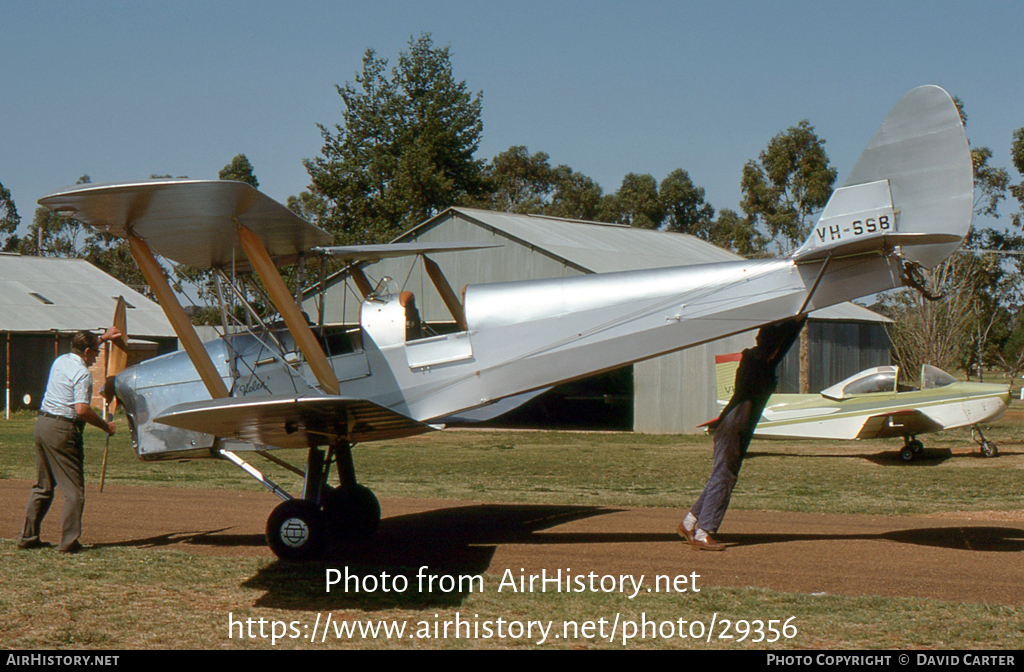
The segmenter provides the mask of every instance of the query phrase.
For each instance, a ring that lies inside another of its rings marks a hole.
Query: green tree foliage
[[[659,194],[665,214],[665,230],[675,232],[690,234],[709,242],[713,236],[715,208],[705,201],[705,190],[695,185],[685,170],[675,169],[660,183]]]
[[[61,217],[46,207],[38,206],[35,211],[27,235],[20,239],[17,251],[24,255],[67,258],[80,256],[81,248],[85,243],[87,237],[86,228],[77,219]],[[89,175],[82,175],[75,184],[86,184],[91,182]]]
[[[573,219],[593,220],[599,218],[602,204],[602,189],[594,180],[563,165],[551,167],[548,155],[543,152],[530,153],[526,146],[514,146],[496,156],[485,166],[484,175],[489,198],[483,201],[483,205],[492,209],[510,212],[540,214]]]
[[[16,251],[21,241],[15,233],[20,222],[20,217],[18,213],[10,191],[0,183],[0,248],[4,251]]]
[[[484,172],[490,194],[490,207],[496,210],[527,214],[539,214],[544,212],[550,202],[556,186],[556,175],[549,162],[549,156],[543,152],[537,152],[531,155],[526,146],[514,146],[495,156],[486,166]]]
[[[586,220],[596,220],[599,215],[603,196],[602,189],[593,179],[573,170],[568,165],[559,165],[554,170],[554,192],[546,209],[546,214],[559,217]]]
[[[751,160],[744,166],[741,181],[742,196],[741,207],[773,241],[784,243],[791,249],[801,244],[810,232],[812,213],[824,207],[830,196],[838,172],[830,166],[824,147],[825,141],[819,138],[807,120],[802,120],[799,124],[772,138],[757,160]]]
[[[1016,130],[1013,135],[1013,139],[1011,147],[1011,160],[1017,172],[1024,178],[1024,127]],[[1024,228],[1024,179],[1017,184],[1009,187],[1010,194],[1018,201],[1018,210],[1012,216],[1012,220],[1014,225],[1019,228]]]
[[[336,87],[343,101],[342,122],[332,129],[319,125],[324,142],[320,157],[303,161],[312,180],[309,194],[291,201],[304,215],[318,214],[317,224],[334,232],[338,242],[384,242],[451,205],[467,203],[484,195],[483,162],[473,158],[482,136],[481,94],[470,95],[464,82],[454,79],[448,48],[436,48],[427,34],[409,42],[409,50],[400,54],[398,64],[388,72],[386,60],[378,58],[372,49],[365,53],[362,72],[356,75],[355,82]],[[315,199],[323,202],[315,206],[310,201]]]
[[[1003,168],[993,167],[988,163],[992,156],[992,150],[986,147],[971,148],[975,193],[974,210],[975,214],[996,218],[999,218],[998,207],[999,203],[1004,200],[1009,183],[1009,173]]]
[[[649,174],[628,173],[624,178],[618,191],[611,197],[607,199],[602,211],[603,219],[628,225],[636,228],[659,229],[665,216],[665,209],[658,191],[658,184],[655,178]]]
[[[252,165],[245,154],[238,154],[223,168],[219,171],[218,178],[222,180],[232,180],[242,182],[249,184],[255,188],[260,187]]]
[[[722,209],[709,230],[708,242],[729,250],[744,257],[758,257],[765,256],[770,241],[759,232],[752,217],[744,216],[730,209]]]

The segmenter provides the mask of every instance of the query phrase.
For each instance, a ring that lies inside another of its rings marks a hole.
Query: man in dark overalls
[[[806,322],[805,316],[763,326],[758,333],[756,346],[743,351],[737,371],[733,396],[719,417],[719,422],[714,432],[714,451],[712,472],[703,490],[678,527],[678,533],[697,549],[713,551],[724,551],[725,545],[713,539],[710,533],[717,532],[727,510],[742,462],[767,401],[778,385],[776,370]]]

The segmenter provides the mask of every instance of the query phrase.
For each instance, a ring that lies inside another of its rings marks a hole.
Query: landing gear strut
[[[305,560],[315,557],[324,547],[330,539],[357,540],[369,538],[377,530],[381,515],[379,503],[370,489],[357,483],[351,452],[351,444],[347,441],[339,441],[328,449],[326,456],[321,448],[311,448],[308,453],[302,498],[286,500],[274,509],[267,521],[266,538],[269,546],[278,557],[291,560]],[[340,485],[333,489],[326,483],[332,460],[336,463]]]
[[[995,443],[986,439],[983,435],[979,426],[975,425],[972,428],[972,438],[979,446],[979,450],[982,456],[987,458],[997,456],[998,454],[998,448]]]

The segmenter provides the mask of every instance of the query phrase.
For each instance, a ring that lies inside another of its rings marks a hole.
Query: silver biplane
[[[205,455],[235,462],[284,500],[269,516],[266,540],[282,558],[309,558],[332,536],[366,538],[379,526],[380,506],[372,492],[357,483],[350,450],[356,444],[419,434],[473,414],[479,419],[513,408],[548,387],[905,284],[916,284],[920,270],[941,262],[959,245],[971,222],[973,187],[971,158],[958,110],[945,90],[930,85],[908,92],[886,118],[842,186],[835,191],[805,244],[783,258],[468,286],[459,298],[427,255],[459,247],[415,243],[380,246],[329,247],[332,237],[246,184],[224,181],[165,180],[72,187],[44,197],[38,202],[58,213],[128,240],[134,257],[176,331],[184,350],[131,366],[116,377],[116,393],[127,415],[134,448],[143,460]],[[220,282],[251,270],[260,280],[284,327],[260,323],[253,330],[201,344],[154,256],[154,251],[173,261],[213,271]],[[358,330],[337,333],[311,326],[281,278],[278,267],[329,255],[347,261],[363,297]],[[357,263],[403,254],[419,254],[459,329],[454,333],[425,337],[417,327],[412,295],[374,287]],[[277,448],[306,450],[302,494],[291,497],[239,456],[249,451],[277,460],[266,451]],[[332,464],[337,468],[338,486],[327,484]]]

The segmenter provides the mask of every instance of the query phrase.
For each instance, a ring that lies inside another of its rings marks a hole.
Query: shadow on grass
[[[536,533],[575,520],[614,513],[621,509],[598,507],[501,504],[447,508],[383,519],[377,533],[371,539],[359,542],[332,542],[319,561],[303,563],[276,561],[264,567],[241,585],[266,591],[256,605],[288,609],[347,609],[430,608],[459,605],[471,592],[479,592],[482,574],[489,568],[496,546],[503,544],[638,542],[672,540],[675,535],[578,533],[542,535]],[[267,544],[262,535],[224,535],[225,528],[197,532],[175,533],[96,546],[147,548],[180,546],[263,547]],[[326,590],[327,570],[337,569],[342,582],[348,574],[350,591],[339,585],[330,594]]]
[[[860,540],[885,541],[958,550],[967,550],[981,552],[1000,552],[1017,553],[1024,552],[1024,529],[1007,527],[964,526],[960,527],[940,527],[899,530],[876,534],[722,534],[715,537],[725,543],[745,546],[808,541],[855,541]]]
[[[808,453],[758,452],[751,451],[746,454],[745,459],[773,457],[810,459],[829,458],[857,458],[866,460],[881,466],[902,466],[907,467],[936,465],[941,464],[954,457],[952,450],[948,449],[932,449],[926,448],[911,461],[906,461],[901,458],[899,450],[874,453],[854,452],[851,447],[850,452]]]
[[[332,542],[320,561],[303,563],[277,561],[265,567],[241,585],[267,591],[257,602],[258,606],[291,609],[315,610],[351,608],[365,610],[401,608],[420,609],[457,606],[472,592],[479,592],[483,586],[482,574],[488,570],[497,545],[545,543],[548,536],[535,533],[572,521],[617,512],[610,508],[545,505],[475,505],[443,509],[383,519],[377,533],[369,540],[358,542]],[[326,584],[328,570],[337,570],[331,577],[338,582],[328,594]],[[560,543],[577,543],[577,535],[556,535]]]

